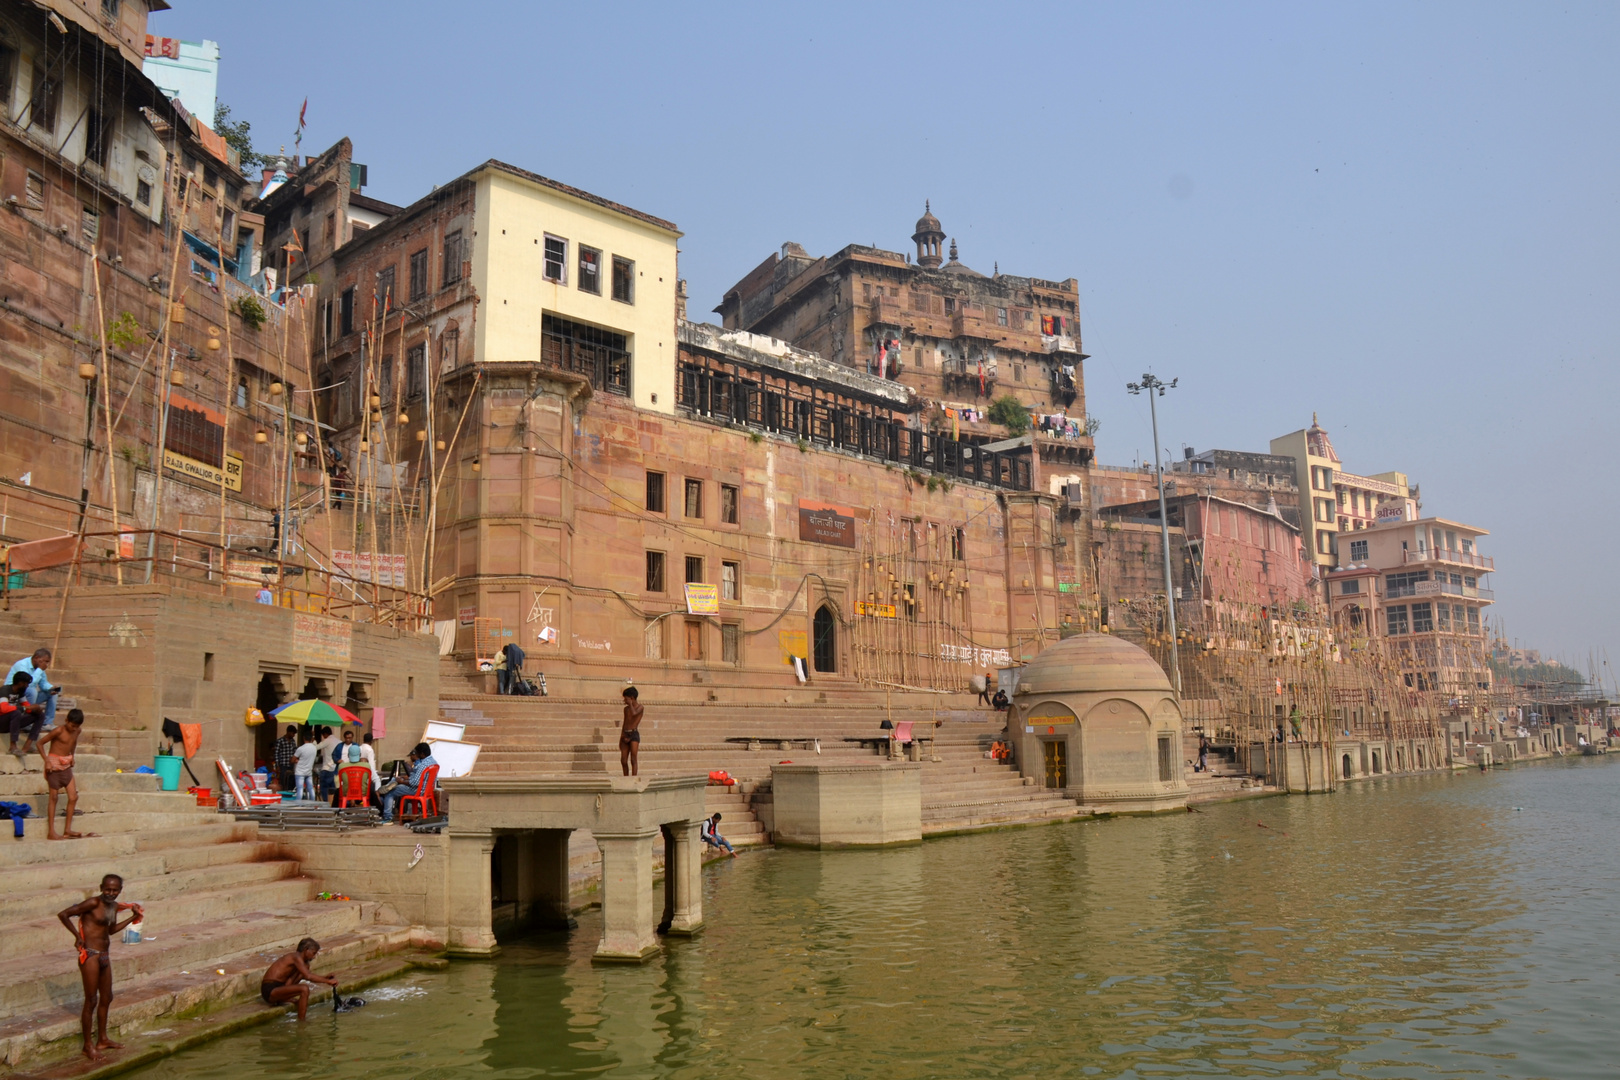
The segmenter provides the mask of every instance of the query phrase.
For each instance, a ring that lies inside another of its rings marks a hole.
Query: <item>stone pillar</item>
[[[463,956],[489,956],[498,951],[492,926],[491,856],[494,846],[493,831],[451,833],[448,872],[448,953]]]
[[[660,946],[655,931],[652,857],[657,829],[630,833],[596,833],[595,838],[602,853],[602,937],[593,960],[605,962],[640,962],[657,952]]]
[[[674,823],[666,827],[673,840],[666,848],[666,879],[673,883],[673,909],[671,922],[668,932],[673,935],[691,936],[699,932],[703,925],[702,898],[702,861],[701,822],[691,821]]]

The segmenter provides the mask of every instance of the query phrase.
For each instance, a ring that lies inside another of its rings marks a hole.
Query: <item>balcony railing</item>
[[[1494,601],[1494,594],[1493,590],[1438,581],[1427,581],[1404,585],[1386,586],[1385,598],[1389,600],[1411,597],[1439,596],[1443,595],[1490,601]]]
[[[1440,562],[1472,567],[1488,572],[1494,570],[1494,561],[1490,557],[1448,549],[1434,549],[1432,550],[1405,551],[1403,561],[1408,564]]]
[[[1073,336],[1066,334],[1057,335],[1042,335],[1043,350],[1048,354],[1057,354],[1061,353],[1078,354],[1080,350],[1079,343]]]

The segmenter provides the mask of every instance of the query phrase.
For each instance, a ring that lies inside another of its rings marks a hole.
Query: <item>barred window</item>
[[[625,335],[545,314],[542,318],[542,362],[553,367],[587,376],[595,389],[625,396],[630,394],[630,356]]]
[[[447,287],[461,280],[463,265],[463,234],[459,229],[446,234],[444,241],[443,264],[443,285]]]

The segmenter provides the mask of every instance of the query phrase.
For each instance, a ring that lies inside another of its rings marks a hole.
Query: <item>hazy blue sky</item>
[[[1160,415],[1164,444],[1256,450],[1320,414],[1350,472],[1406,471],[1422,488],[1425,512],[1488,527],[1500,618],[1509,637],[1585,666],[1588,651],[1620,653],[1614,424],[1620,284],[1620,7],[1612,4],[668,4],[213,2],[174,0],[153,31],[222,45],[221,94],[266,149],[291,140],[300,101],[310,98],[306,153],[350,135],[377,197],[404,203],[493,156],[674,220],[684,231],[682,265],[699,319],[741,275],[787,239],[823,254],[855,241],[903,251],[926,197],[973,268],[1080,280],[1088,397],[1103,463],[1128,464],[1151,445],[1145,404],[1123,385],[1146,369],[1182,380]]]

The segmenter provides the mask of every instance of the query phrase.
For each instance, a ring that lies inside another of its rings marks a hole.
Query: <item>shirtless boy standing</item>
[[[101,1050],[122,1049],[122,1045],[109,1040],[107,1032],[108,1013],[113,994],[110,955],[110,940],[127,925],[143,917],[143,910],[139,904],[119,905],[117,899],[123,889],[123,880],[118,874],[108,874],[101,881],[100,894],[64,910],[58,916],[63,925],[73,934],[78,951],[84,995],[84,1003],[81,1015],[84,1055],[91,1060],[101,1060]],[[117,921],[121,907],[134,912],[127,920]],[[96,1020],[95,1038],[92,1037],[92,1012]],[[77,927],[70,921],[77,917]]]
[[[74,839],[96,835],[76,833],[71,829],[77,801],[77,789],[73,772],[75,747],[82,732],[84,715],[81,709],[76,708],[69,711],[65,724],[51,730],[39,739],[37,749],[44,761],[44,771],[48,787],[47,840]],[[63,832],[59,837],[55,831],[55,816],[59,792],[65,791],[67,795],[66,813]]]
[[[619,746],[621,757],[621,766],[625,776],[639,775],[638,759],[640,736],[639,728],[645,708],[638,701],[638,691],[636,687],[630,686],[623,691],[624,709]]]
[[[297,1002],[297,1018],[301,1021],[305,1019],[310,995],[309,981],[336,987],[339,983],[335,977],[316,975],[308,968],[320,951],[320,945],[315,939],[306,937],[299,942],[297,949],[276,959],[266,971],[261,982],[261,997],[269,1006]]]

